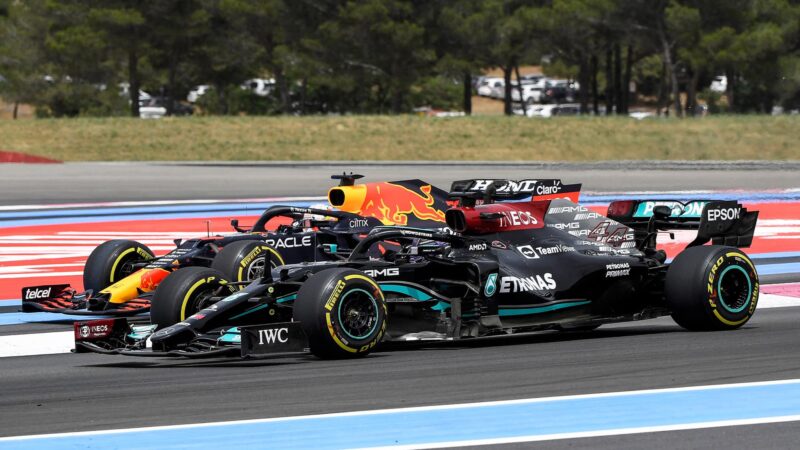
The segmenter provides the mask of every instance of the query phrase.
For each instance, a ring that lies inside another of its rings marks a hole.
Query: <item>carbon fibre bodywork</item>
[[[670,213],[656,207],[647,220],[632,220],[627,209],[613,219],[574,203],[571,195],[559,199],[558,192],[544,192],[550,198],[538,199],[534,191],[532,201],[493,203],[497,200],[520,194],[470,189],[479,181],[459,183],[453,195],[461,204],[446,211],[447,230],[438,231],[407,227],[376,227],[359,242],[346,260],[282,265],[233,295],[215,299],[215,303],[186,320],[162,329],[134,329],[122,321],[110,325],[116,332],[82,335],[80,329],[93,323],[76,324],[76,350],[143,356],[196,356],[226,354],[261,355],[294,351],[302,344],[302,324],[294,321],[294,303],[302,286],[329,269],[354,269],[376,287],[386,306],[386,332],[381,334],[384,341],[448,340],[554,329],[590,329],[605,323],[653,318],[672,313],[664,297],[664,281],[668,267],[665,253],[652,246],[652,233],[678,226],[708,231],[713,238],[732,238],[732,230],[752,234],[752,229],[741,224],[754,214],[736,204],[737,213],[715,231],[710,231],[708,220],[732,205],[714,201],[704,205],[697,223],[669,220]],[[396,248],[375,257],[374,248],[391,242]],[[339,335],[337,342],[346,352],[360,351]],[[748,236],[737,236],[744,243]]]

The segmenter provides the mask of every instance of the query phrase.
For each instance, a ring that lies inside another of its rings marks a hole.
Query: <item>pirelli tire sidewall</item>
[[[151,303],[151,323],[156,324],[160,329],[182,321],[208,305],[204,302],[211,294],[220,291],[219,295],[223,297],[234,293],[236,289],[228,284],[228,281],[223,274],[216,270],[208,268],[195,266],[182,268],[168,275],[159,285],[155,291]]]
[[[738,248],[722,246],[700,246],[687,249],[676,257],[667,272],[665,291],[667,301],[673,312],[673,319],[680,325],[690,330],[701,331],[722,330],[739,328],[751,318],[757,307],[760,289],[758,275],[754,265],[744,252]]]
[[[84,289],[97,292],[117,282],[132,273],[131,264],[146,261],[155,258],[154,253],[146,245],[130,240],[110,240],[101,244],[94,249],[85,263],[83,277]]]
[[[386,331],[387,305],[382,292],[377,283],[362,272],[352,269],[337,269],[323,270],[314,275],[302,285],[295,300],[293,313],[295,321],[299,321],[308,339],[311,352],[321,358],[330,359],[347,358],[363,356],[375,349],[381,341]],[[360,315],[359,324],[354,325],[354,318]]]
[[[264,254],[270,252],[271,269],[284,264],[284,260],[279,252],[259,239],[237,241],[227,244],[215,257],[210,268],[220,271],[232,282],[247,282],[257,278],[259,274],[263,273]],[[241,289],[245,285],[240,285]]]

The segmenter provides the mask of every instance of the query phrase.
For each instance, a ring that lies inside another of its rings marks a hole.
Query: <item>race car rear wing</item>
[[[532,201],[549,200],[565,198],[577,203],[579,199],[581,184],[566,185],[559,179],[526,179],[517,181],[504,179],[474,179],[470,180],[461,180],[453,182],[449,194],[451,198],[462,199],[463,206],[463,199],[476,200],[482,200],[484,204],[499,200],[524,200],[528,199]]]
[[[736,201],[724,201],[696,200],[685,202],[674,200],[624,200],[612,202],[608,208],[607,217],[634,229],[636,233],[637,248],[655,247],[655,237],[658,231],[677,230],[681,229],[698,230],[697,236],[687,247],[702,245],[710,241],[716,245],[726,245],[740,247],[749,247],[752,242],[759,211],[749,211]]]

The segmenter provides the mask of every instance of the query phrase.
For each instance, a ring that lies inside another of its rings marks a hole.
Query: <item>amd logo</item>
[[[388,268],[378,269],[367,269],[363,272],[374,278],[381,277],[390,277],[399,276],[399,268],[393,267]]]
[[[484,251],[488,249],[488,245],[485,243],[478,243],[476,244],[470,244],[469,246],[469,250],[472,251]]]
[[[39,288],[27,290],[25,294],[25,300],[32,300],[49,298],[50,295],[53,288],[49,287],[45,289],[39,289]]]
[[[288,342],[288,328],[277,328],[273,329],[262,329],[258,330],[259,340],[259,345],[268,345],[276,343],[284,343]]]

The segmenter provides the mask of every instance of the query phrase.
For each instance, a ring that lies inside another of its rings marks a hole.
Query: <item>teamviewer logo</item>
[[[517,249],[525,258],[530,259],[539,259],[539,255],[538,255],[533,247],[529,245],[526,245],[522,246],[518,246]]]

